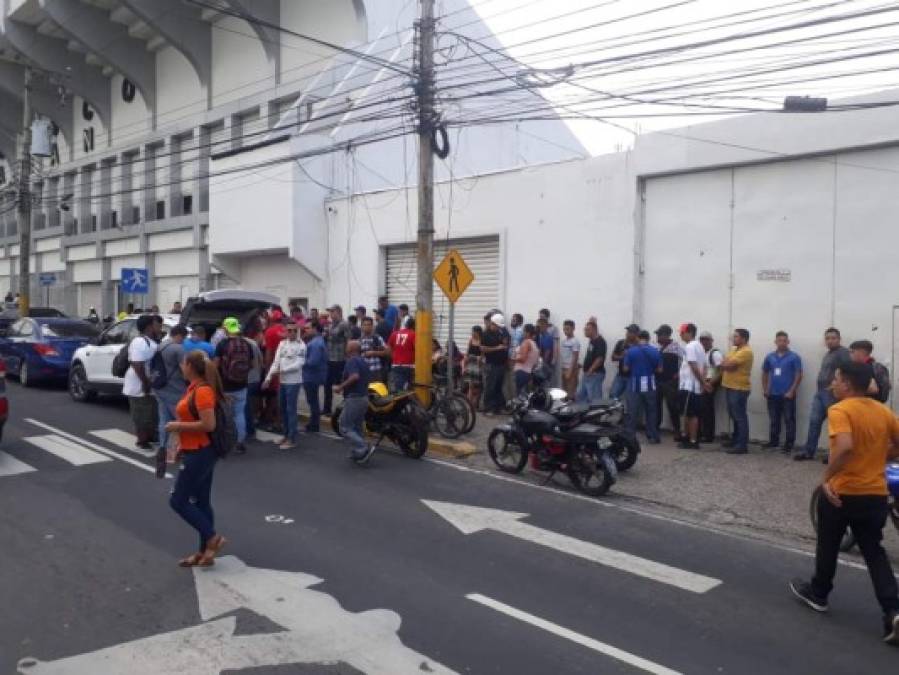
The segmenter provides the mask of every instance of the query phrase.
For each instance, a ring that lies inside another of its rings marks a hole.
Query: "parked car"
[[[65,380],[68,376],[72,356],[76,350],[96,337],[98,333],[97,327],[88,322],[77,319],[59,318],[24,318],[16,321],[8,328],[4,337],[0,337],[0,357],[4,361],[7,372],[17,377],[23,386],[30,386],[36,382],[44,380]]]
[[[3,429],[8,418],[9,406],[6,394],[6,385],[5,381],[6,371],[4,360],[0,359],[0,439],[2,439]]]
[[[123,345],[129,343],[137,334],[136,324],[137,314],[115,323],[105,330],[90,344],[76,350],[73,356],[69,378],[69,394],[75,401],[90,401],[100,394],[121,395],[123,380],[112,375],[112,362]],[[254,314],[268,309],[279,302],[277,297],[267,293],[230,289],[205,292],[188,299],[180,315],[162,315],[166,332],[176,324],[191,326],[203,325],[210,337],[227,316],[236,316],[244,326]]]
[[[50,307],[29,307],[28,316],[32,318],[68,318],[66,314],[56,308]],[[18,308],[12,307],[0,311],[0,337],[4,334],[14,322],[21,318]]]

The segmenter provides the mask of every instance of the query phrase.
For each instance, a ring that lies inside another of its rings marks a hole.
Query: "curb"
[[[451,440],[429,434],[428,448],[427,454],[435,455],[451,459],[462,459],[481,452],[474,444],[468,441],[460,440]],[[331,418],[327,415],[321,415],[322,427],[326,423],[330,428],[331,422]],[[304,421],[308,421],[308,413],[304,412],[298,413],[300,419]]]

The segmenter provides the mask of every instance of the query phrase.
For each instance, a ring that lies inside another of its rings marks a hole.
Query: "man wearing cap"
[[[183,341],[183,349],[185,355],[193,351],[198,350],[203,351],[209,358],[213,358],[215,350],[213,346],[206,339],[206,329],[201,325],[189,326],[189,337]]]
[[[239,320],[234,317],[228,317],[221,323],[226,335],[216,346],[214,361],[220,373],[224,390],[232,403],[234,419],[237,432],[237,444],[235,451],[240,454],[245,453],[247,390],[250,372],[253,368],[254,362],[253,350],[249,340],[243,337]]]
[[[487,327],[483,334],[481,345],[481,351],[485,356],[485,413],[500,414],[504,411],[506,402],[503,390],[504,381],[508,358],[509,339],[505,329],[505,320],[503,315],[497,312],[490,315]]]
[[[700,398],[705,386],[705,375],[707,368],[707,359],[706,354],[700,342],[696,339],[697,331],[696,325],[692,323],[685,323],[680,326],[679,332],[681,339],[685,344],[683,358],[678,377],[680,408],[685,419],[683,437],[678,447],[686,449],[699,449],[699,424]]]
[[[626,333],[625,338],[617,341],[610,359],[618,364],[618,370],[610,390],[609,397],[615,399],[619,399],[623,397],[627,389],[628,383],[628,377],[623,371],[622,364],[625,354],[629,348],[639,344],[639,338],[640,328],[637,324],[633,323],[625,327]]]
[[[747,404],[751,389],[751,370],[754,358],[749,342],[750,334],[746,328],[736,328],[732,337],[733,346],[721,365],[722,375],[722,386],[725,392],[728,411],[733,423],[733,434],[731,443],[725,443],[727,454],[747,454],[748,448],[749,434]]]
[[[330,415],[332,410],[333,387],[341,381],[346,359],[346,346],[351,337],[351,329],[349,324],[343,317],[342,306],[335,304],[328,308],[331,321],[327,332],[326,343],[328,347],[328,376],[325,388],[323,411],[324,415]]]
[[[662,360],[662,369],[657,375],[656,381],[657,385],[658,417],[661,426],[663,414],[663,403],[669,414],[675,442],[681,442],[681,418],[679,396],[679,372],[683,355],[683,350],[679,343],[672,339],[673,329],[669,324],[662,324],[656,329],[655,333]]]
[[[720,367],[724,358],[720,350],[714,347],[714,337],[709,331],[701,331],[699,340],[705,351],[708,361],[708,367],[705,380],[706,386],[701,396],[700,405],[700,441],[709,443],[714,442],[716,435],[716,416],[715,411],[717,391],[720,385],[721,377]]]

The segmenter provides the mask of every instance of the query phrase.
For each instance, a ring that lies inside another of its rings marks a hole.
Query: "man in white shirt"
[[[139,449],[151,450],[151,443],[157,432],[158,422],[156,401],[152,395],[151,374],[151,362],[156,352],[161,334],[162,320],[158,315],[142,315],[137,320],[136,325],[139,335],[131,340],[128,349],[129,367],[124,377],[123,394],[128,398],[130,411],[137,439],[136,444]]]
[[[680,339],[685,343],[684,354],[679,373],[679,389],[680,407],[685,420],[683,431],[683,439],[679,445],[681,449],[699,449],[699,421],[701,396],[705,388],[705,376],[708,365],[706,353],[700,342],[696,339],[697,333],[697,326],[692,323],[684,323],[679,328]]]

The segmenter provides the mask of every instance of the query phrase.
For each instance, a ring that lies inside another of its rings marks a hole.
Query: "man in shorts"
[[[684,354],[679,372],[679,407],[684,418],[683,433],[683,438],[678,447],[685,449],[699,449],[699,418],[701,409],[700,400],[705,386],[705,374],[707,367],[707,358],[705,350],[697,339],[697,326],[692,323],[684,323],[679,328],[679,334],[684,344]]]

